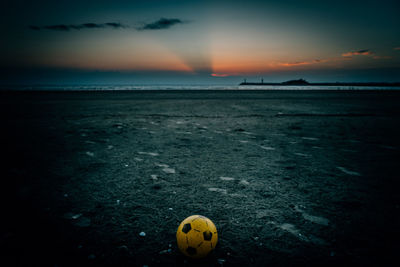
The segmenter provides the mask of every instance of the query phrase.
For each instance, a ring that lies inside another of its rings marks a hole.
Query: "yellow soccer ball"
[[[178,247],[181,252],[188,257],[197,259],[202,258],[208,255],[215,247],[218,241],[218,237],[217,230],[213,222],[209,219],[203,216],[199,215],[194,215],[184,219],[178,228],[176,235]]]

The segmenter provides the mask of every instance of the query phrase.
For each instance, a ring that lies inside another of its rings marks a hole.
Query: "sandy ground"
[[[139,266],[163,266],[167,265],[196,266],[291,266],[310,265],[399,266],[400,206],[398,165],[400,156],[400,92],[226,91],[189,92],[177,91],[145,92],[0,93],[2,170],[1,181],[2,224],[0,240],[2,254],[15,265],[68,266],[88,265]],[[176,248],[175,231],[183,219],[194,214],[208,216],[215,224],[219,232],[219,243],[214,253],[204,260],[192,262],[184,258]]]

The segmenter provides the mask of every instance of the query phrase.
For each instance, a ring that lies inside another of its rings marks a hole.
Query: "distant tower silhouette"
[[[246,81],[248,80],[244,79],[244,83],[248,82]]]
[[[261,82],[263,85],[264,81],[263,78],[261,78]]]

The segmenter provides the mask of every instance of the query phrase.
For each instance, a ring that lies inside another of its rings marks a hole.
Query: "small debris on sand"
[[[247,180],[243,179],[239,182],[239,184],[244,185],[249,185],[250,184]]]
[[[138,154],[146,155],[153,156],[159,156],[159,154],[155,152],[145,152],[139,151]]]
[[[225,194],[227,194],[227,190],[226,189],[214,188],[208,188],[209,191],[215,192],[219,192]]]
[[[303,141],[304,140],[316,141],[320,139],[319,138],[309,137],[302,137]]]
[[[86,154],[87,155],[91,157],[95,156],[94,155],[94,153],[89,151],[87,151]]]
[[[294,153],[295,155],[305,157],[309,157],[310,155],[309,154],[299,153]]]
[[[164,164],[160,164],[156,163],[155,165],[159,167],[168,168],[169,166],[170,165]]]
[[[175,169],[171,168],[164,168],[162,169],[165,173],[170,174],[175,174]]]
[[[142,232],[139,233],[139,236],[144,237],[146,236],[146,233],[142,231]]]
[[[275,150],[275,148],[267,146],[260,146],[262,149],[267,150]]]
[[[235,180],[235,178],[222,176],[219,178],[224,181],[231,181]]]

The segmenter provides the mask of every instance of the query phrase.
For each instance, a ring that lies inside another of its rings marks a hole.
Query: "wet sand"
[[[399,178],[400,138],[400,91],[328,91],[144,91],[140,92],[38,92],[0,93],[2,163],[1,194],[3,228],[0,237],[1,250],[14,265],[73,266],[83,265],[100,266],[174,266],[237,266],[241,265],[264,266],[315,266],[319,265],[398,266],[400,211]],[[175,232],[180,222],[192,214],[203,214],[214,222],[219,232],[219,242],[214,253],[204,260],[197,262],[188,261],[177,250]]]

